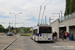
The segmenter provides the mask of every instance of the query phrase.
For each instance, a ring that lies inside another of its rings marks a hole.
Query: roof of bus
[[[31,28],[42,27],[52,27],[50,26],[35,26]]]
[[[29,30],[36,29],[39,27],[52,27],[50,26],[35,26],[33,27]]]

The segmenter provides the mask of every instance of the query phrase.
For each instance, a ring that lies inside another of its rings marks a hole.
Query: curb
[[[13,42],[17,40],[18,37],[16,38],[11,42],[2,49],[0,50],[6,50]]]
[[[54,42],[60,45],[66,46],[67,48],[67,45],[62,44],[58,42]],[[73,49],[74,50],[75,50],[75,48]],[[70,48],[71,48],[71,47],[70,46]]]

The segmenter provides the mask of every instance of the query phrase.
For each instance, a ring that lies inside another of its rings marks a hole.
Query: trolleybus
[[[36,26],[34,27],[33,27],[29,30],[33,33],[32,34],[31,38],[36,41],[53,41],[52,36],[52,27],[48,26]]]

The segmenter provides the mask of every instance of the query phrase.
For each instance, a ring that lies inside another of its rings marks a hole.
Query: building
[[[58,34],[58,38],[62,37],[61,36],[61,34],[59,34],[63,31],[64,33],[65,31],[69,33],[72,33],[73,34],[73,38],[75,41],[75,13],[73,13],[71,14],[66,16],[59,19],[57,19],[49,25],[53,26],[52,27],[53,29],[53,33],[55,30]]]

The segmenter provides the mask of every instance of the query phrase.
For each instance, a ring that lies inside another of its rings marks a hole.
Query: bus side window
[[[34,30],[33,31],[33,35],[37,35],[37,29],[36,29]]]

